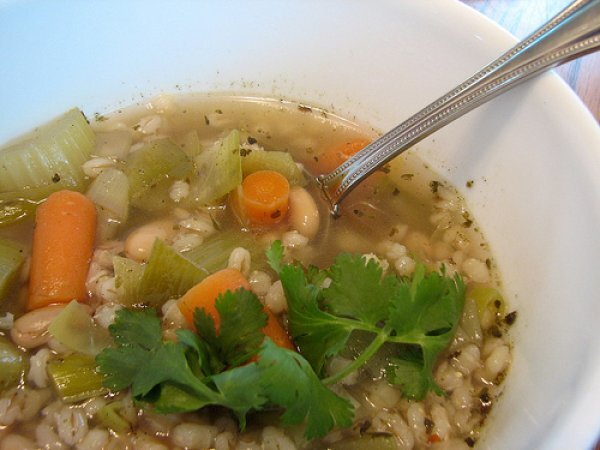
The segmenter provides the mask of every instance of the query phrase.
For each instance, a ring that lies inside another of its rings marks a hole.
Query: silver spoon
[[[373,142],[328,174],[319,176],[317,180],[329,204],[332,215],[340,216],[340,202],[366,177],[413,145],[444,126],[493,98],[509,90],[518,84],[540,73],[600,48],[600,0],[576,0],[535,32],[467,80]]]

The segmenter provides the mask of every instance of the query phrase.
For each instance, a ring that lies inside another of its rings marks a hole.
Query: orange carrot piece
[[[241,288],[250,289],[250,284],[239,270],[231,268],[226,268],[212,274],[203,279],[203,280],[187,291],[178,303],[178,307],[190,325],[194,323],[193,317],[196,308],[204,309],[214,320],[216,330],[218,331],[220,327],[220,317],[215,306],[215,302],[218,296],[228,291],[235,291]]]
[[[80,193],[66,190],[52,193],[37,209],[35,221],[30,272],[29,295],[27,309],[31,310],[56,303],[67,303],[73,300],[84,301],[87,297],[86,280],[93,251],[96,231],[96,208],[92,201]]]
[[[211,316],[215,324],[216,332],[220,327],[220,317],[215,306],[215,302],[218,296],[228,291],[235,291],[241,288],[250,290],[250,284],[238,269],[226,268],[212,274],[190,289],[186,293],[178,302],[178,307],[190,325],[193,325],[193,316],[196,308],[204,308],[207,314]],[[285,330],[281,325],[278,320],[268,308],[263,308],[268,317],[268,321],[266,326],[262,330],[265,335],[269,337],[278,345],[282,347],[294,350],[294,347]]]
[[[280,323],[276,316],[271,312],[269,308],[265,307],[264,310],[268,317],[268,321],[266,326],[261,330],[264,334],[273,340],[274,343],[280,347],[289,349],[290,350],[296,350],[286,331]]]
[[[231,203],[237,215],[244,224],[254,227],[268,227],[279,223],[284,220],[287,214],[290,188],[288,180],[278,172],[269,170],[255,172],[245,177],[241,184],[232,194]]]
[[[344,142],[336,146],[330,148],[318,157],[317,168],[320,173],[330,173],[340,165],[359,151],[368,145],[371,142],[365,139],[360,138],[358,139]]]

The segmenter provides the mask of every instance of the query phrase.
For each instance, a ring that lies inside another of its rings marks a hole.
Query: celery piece
[[[123,402],[117,400],[107,404],[98,410],[95,416],[99,423],[117,433],[124,433],[131,430],[131,424],[119,414],[119,410],[123,408]]]
[[[112,338],[107,330],[96,324],[84,306],[73,300],[57,315],[48,327],[49,334],[57,340],[63,345],[71,350],[88,355],[95,356],[105,348],[112,344]]]
[[[160,307],[165,301],[182,296],[188,290],[208,275],[207,271],[197,266],[192,262],[177,252],[158,238],[154,243],[148,262],[143,266],[125,258],[114,257],[115,266],[116,282],[117,287],[123,287],[125,293],[122,302],[127,305],[141,304],[142,303],[156,307]]]
[[[242,169],[244,177],[257,171],[264,170],[272,170],[277,172],[286,177],[291,185],[306,185],[306,180],[302,171],[295,162],[290,154],[285,152],[275,151],[253,150],[242,157]]]
[[[66,188],[80,190],[84,187],[85,176],[82,169],[82,164],[88,159],[95,144],[95,135],[81,111],[77,109],[72,109],[61,116],[40,127],[20,141],[0,150],[0,192],[20,192],[30,188],[45,186],[52,186],[54,191]],[[36,200],[40,198],[23,197]]]
[[[123,297],[120,301],[126,305],[131,306],[139,301],[139,287],[144,271],[144,266],[131,259],[118,256],[113,257],[113,264],[115,276],[115,286],[119,289],[123,289]]]
[[[126,173],[129,181],[131,204],[139,209],[152,212],[162,210],[170,204],[169,189],[175,180],[186,179],[191,175],[193,166],[191,162],[183,151],[173,142],[169,138],[152,141],[137,151],[130,154],[127,163]]]
[[[4,299],[8,292],[14,285],[20,268],[25,258],[24,247],[18,242],[7,239],[0,239],[0,302]]]
[[[114,213],[114,218],[123,222],[127,220],[129,204],[129,182],[127,177],[122,171],[112,168],[107,168],[101,172],[95,180],[91,183],[86,194],[88,198],[94,202],[99,207]]]
[[[222,140],[209,149],[202,151],[194,160],[196,167],[196,175],[190,187],[189,201],[202,205],[213,203],[228,193],[241,183],[242,176],[239,133],[237,130],[233,130]]]
[[[72,403],[108,393],[108,389],[102,386],[103,375],[96,371],[96,363],[94,358],[88,355],[74,353],[60,358],[49,361],[47,370],[53,387],[57,395],[65,402]]]
[[[17,386],[28,369],[28,359],[25,353],[6,338],[0,335],[0,391]]]
[[[181,255],[161,240],[157,239],[154,243],[151,253],[139,286],[139,296],[144,303],[154,306],[160,306],[169,299],[182,296],[188,290],[208,275],[207,271],[203,270]]]
[[[246,248],[251,253],[251,264],[254,269],[266,269],[267,266],[264,246],[250,233],[239,230],[229,230],[214,234],[206,239],[202,244],[184,253],[185,257],[191,261],[197,266],[209,273],[213,273],[226,267],[231,253],[235,248],[240,247]]]

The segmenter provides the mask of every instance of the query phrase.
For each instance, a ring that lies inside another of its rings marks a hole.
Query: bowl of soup
[[[333,219],[313,179],[481,68],[515,40],[458,3],[262,2],[213,4],[151,1],[101,4],[9,2],[0,6],[0,104],[5,112],[0,118],[0,243],[2,251],[0,442],[0,448],[218,448],[550,449],[591,447],[599,432],[600,362],[595,323],[599,282],[592,272],[598,257],[600,134],[596,122],[556,76],[547,74],[486,105],[430,137],[374,175],[344,201],[341,218]]]

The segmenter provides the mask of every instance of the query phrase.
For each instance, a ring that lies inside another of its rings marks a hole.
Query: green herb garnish
[[[326,361],[344,350],[352,332],[366,332],[373,338],[357,357],[343,370],[322,381],[327,385],[333,384],[367,363],[387,342],[397,346],[396,356],[388,359],[385,371],[388,381],[398,386],[406,397],[420,401],[430,389],[439,394],[443,392],[433,379],[433,366],[441,351],[449,344],[461,316],[465,293],[464,281],[457,275],[450,277],[438,272],[426,273],[424,265],[418,265],[411,279],[383,274],[382,268],[374,261],[368,261],[359,255],[340,254],[329,269],[321,270],[311,266],[307,271],[298,263],[282,265],[280,244],[276,243],[268,251],[268,260],[281,279],[288,302],[289,329],[295,343],[318,374],[323,374]],[[332,281],[328,287],[322,287],[325,277]]]
[[[323,385],[307,361],[298,353],[278,347],[259,331],[266,323],[267,317],[258,298],[249,291],[239,290],[234,293],[228,292],[218,298],[215,305],[222,321],[217,335],[213,319],[202,310],[196,310],[195,321],[198,335],[188,330],[179,330],[177,342],[162,341],[160,321],[153,309],[135,311],[126,309],[118,311],[115,322],[108,328],[118,347],[105,349],[97,358],[98,370],[105,375],[103,385],[115,391],[130,388],[136,400],[153,404],[156,411],[163,413],[194,411],[208,405],[221,405],[233,411],[244,429],[247,413],[276,405],[284,410],[281,419],[284,426],[306,422],[305,436],[309,439],[323,436],[336,425],[343,427],[352,425],[353,413],[350,402],[338,396]],[[241,366],[236,365],[247,361],[255,354],[258,360]]]

